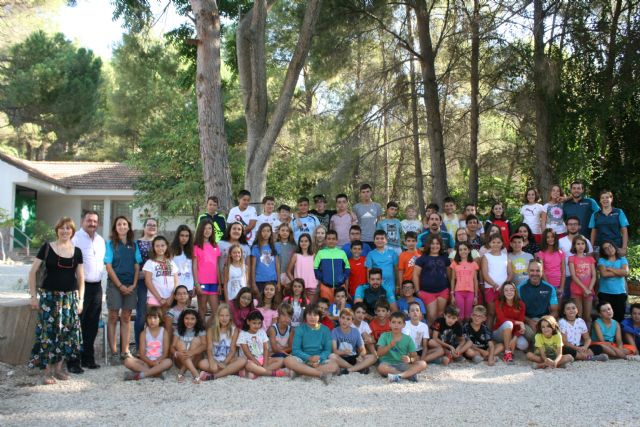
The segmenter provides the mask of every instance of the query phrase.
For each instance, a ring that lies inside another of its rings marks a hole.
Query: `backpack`
[[[47,275],[46,262],[49,254],[50,246],[48,242],[45,245],[45,250],[44,257],[41,264],[36,272],[36,289],[40,289],[42,288]]]

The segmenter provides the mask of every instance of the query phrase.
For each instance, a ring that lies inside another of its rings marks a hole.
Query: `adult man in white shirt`
[[[73,360],[68,361],[68,370],[73,373],[82,373],[81,362],[82,366],[91,369],[96,369],[101,367],[95,363],[94,350],[94,344],[98,329],[101,314],[102,302],[102,280],[105,271],[104,260],[106,248],[104,239],[96,232],[99,222],[99,214],[94,211],[85,211],[82,216],[81,228],[74,236],[71,242],[82,251],[85,279],[85,291],[82,312],[80,316],[83,341],[83,349],[81,355],[81,361]]]

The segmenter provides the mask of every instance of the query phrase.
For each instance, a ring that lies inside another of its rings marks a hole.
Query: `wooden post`
[[[35,329],[37,321],[37,312],[31,309],[30,305],[29,296],[25,294],[7,294],[5,295],[0,295],[0,362],[14,365],[25,364],[29,359],[30,355],[35,339]]]

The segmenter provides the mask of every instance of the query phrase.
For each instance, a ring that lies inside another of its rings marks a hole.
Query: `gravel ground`
[[[354,374],[334,378],[328,387],[313,379],[265,378],[251,380],[233,377],[198,385],[176,382],[174,369],[165,380],[156,379],[133,382],[122,382],[124,367],[114,366],[92,371],[52,386],[37,385],[39,372],[0,364],[0,426],[101,425],[260,425],[271,426],[308,425],[331,426],[361,423],[380,425],[416,424],[467,425],[623,425],[640,425],[640,406],[637,401],[640,379],[640,363],[623,361],[574,363],[565,370],[533,371],[520,357],[516,365],[508,366],[500,363],[494,367],[464,363],[452,367],[430,366],[417,383],[390,384],[375,374],[366,375]]]

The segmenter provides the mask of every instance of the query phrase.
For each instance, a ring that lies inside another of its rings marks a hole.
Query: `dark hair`
[[[473,262],[473,258],[471,254],[472,249],[471,245],[466,242],[458,242],[455,247],[456,253],[454,259],[457,263],[463,262],[462,261],[460,254],[459,249],[462,245],[468,248],[469,252],[465,261],[469,262]]]
[[[277,299],[278,295],[276,283],[272,282],[265,282],[264,285],[261,295],[261,299],[258,305],[259,308],[266,307],[265,302],[265,295],[264,291],[268,285],[274,286],[276,292],[275,292],[273,297],[267,309],[274,310],[277,308]]]
[[[182,224],[177,229],[171,244],[171,248],[174,256],[178,256],[183,254],[183,252],[188,259],[193,259],[193,249],[194,243],[193,234],[190,228],[186,225]],[[180,244],[180,234],[184,231],[188,231],[189,235],[189,239],[187,243],[183,248]]]
[[[336,237],[337,239],[337,231],[332,229],[331,229],[327,231],[325,238],[330,235],[332,235]]]
[[[570,183],[570,188],[574,185],[581,185],[584,190],[585,186],[585,185],[583,180],[577,179]]]
[[[367,309],[367,308],[364,302],[360,301],[362,302],[358,302],[354,304],[353,303],[352,309],[355,315],[355,311],[359,308],[362,308],[366,313]]]
[[[547,315],[541,317],[538,321],[536,325],[536,332],[538,333],[542,333],[542,322],[547,322],[552,329],[553,330],[552,335],[555,335],[559,333],[559,328],[558,324],[556,320],[553,316]]]
[[[275,198],[272,196],[264,196],[262,200],[262,204],[264,204],[268,201],[270,201],[275,202]]]
[[[303,318],[305,322],[308,315],[313,314],[315,314],[319,316],[323,316],[322,315],[321,311],[317,305],[318,304],[313,303],[306,306],[304,311]]]
[[[459,310],[456,306],[452,305],[447,305],[444,311],[444,314],[447,315],[458,317],[459,315]]]
[[[369,277],[375,274],[378,274],[382,276],[382,269],[381,269],[377,267],[374,267],[369,269],[368,274]]]
[[[388,209],[392,207],[399,208],[399,206],[397,202],[393,201],[389,201],[386,206],[387,210]]]
[[[196,316],[196,323],[193,328],[196,336],[201,332],[205,330],[205,325],[199,314],[196,310],[189,308],[185,308],[182,312],[179,317],[177,324],[177,331],[179,336],[184,336],[186,332],[186,328],[184,324],[184,318],[190,314]]]
[[[277,310],[279,314],[284,313],[290,316],[293,316],[294,312],[292,305],[288,303],[284,302],[279,305]]]
[[[319,297],[316,303],[316,304],[323,303],[327,305],[328,307],[330,304],[330,300],[324,297]]]
[[[386,238],[387,236],[385,231],[383,230],[376,230],[374,233],[374,239],[378,236],[384,236]]]
[[[111,230],[110,237],[112,245],[115,250],[121,242],[119,236],[117,232],[116,225],[119,220],[123,219],[127,222],[129,229],[126,235],[126,246],[133,246],[134,242],[134,234],[130,220],[125,216],[119,216],[114,219]]]
[[[310,202],[308,197],[304,196],[297,198],[297,204],[303,203],[304,202],[308,203]]]
[[[503,241],[502,234],[500,233],[492,233],[494,234],[490,234],[486,242],[486,247],[489,248],[490,246],[490,244],[493,240],[498,239],[501,241],[503,250],[505,247],[505,242]]]
[[[83,210],[81,217],[82,221],[83,220],[85,219],[87,215],[94,215],[98,216],[99,219],[100,217],[100,216],[98,212],[94,210]]]
[[[296,253],[298,254],[302,254],[302,250],[300,246],[300,240],[304,237],[308,239],[309,243],[309,248],[307,249],[308,255],[312,255],[314,254],[313,249],[313,241],[309,233],[304,233],[299,236],[297,244]]]
[[[361,228],[360,226],[356,224],[357,225],[352,225],[349,230],[350,232],[354,230],[360,231],[361,233]]]
[[[439,233],[428,233],[426,240],[422,249],[423,254],[430,255],[430,247],[433,241],[438,241],[440,245],[440,250],[438,255],[445,255],[446,251],[443,239],[442,238]]]
[[[434,212],[439,212],[439,208],[440,209],[438,204],[431,202],[433,203],[429,203],[426,207],[426,209],[430,209],[436,211]]]
[[[573,215],[568,217],[567,218],[565,222],[566,223],[567,223],[571,220],[574,220],[578,222],[578,225],[581,225],[581,221],[579,217],[575,215]]]
[[[246,190],[247,189],[243,189],[239,191],[238,194],[237,198],[239,199],[245,196],[247,196],[251,197],[251,195],[250,191]]]
[[[405,233],[405,240],[411,238],[415,240],[417,240],[418,234],[416,232],[412,231],[407,231],[409,232]]]
[[[326,199],[324,195],[322,194],[317,194],[313,196],[314,203],[316,203],[320,201],[322,201],[326,203]]]
[[[252,310],[254,309],[253,300],[253,295],[250,287],[242,287],[238,292],[236,296],[233,300],[233,304],[235,309],[241,309],[240,302],[240,298],[243,294],[248,293],[251,295],[251,301],[248,307]]]
[[[204,231],[206,226],[209,225],[211,226],[212,230],[211,236],[205,241],[209,243],[214,247],[216,247],[215,234],[215,228],[213,223],[209,218],[205,218],[200,221],[197,227],[194,241],[194,245],[202,249],[204,248],[205,242]]]
[[[164,241],[167,247],[165,254],[165,258],[168,259],[172,258],[172,251],[168,241],[164,236],[156,236],[152,241],[151,247],[149,251],[149,258],[155,261],[157,255],[155,252],[155,243],[158,241]]]
[[[469,214],[471,215],[467,215],[465,219],[465,223],[466,225],[469,221],[474,220],[478,221],[479,224],[480,222],[479,218],[475,215]]]
[[[291,288],[289,291],[290,295],[289,297],[292,302],[294,297],[293,290],[293,284],[296,283],[300,284],[302,287],[302,291],[301,296],[299,301],[298,301],[301,307],[305,307],[307,304],[307,300],[305,282],[303,278],[294,278],[291,283]]]
[[[171,304],[171,307],[173,307],[177,305],[176,294],[177,296],[177,291],[182,288],[188,293],[188,290],[186,286],[184,285],[179,285],[174,289],[173,294],[173,300]]]
[[[518,225],[515,230],[517,231],[515,232],[521,235],[518,231],[521,227],[525,227],[527,231],[528,235],[527,236],[527,240],[532,239],[533,239],[533,234],[531,229],[529,225],[523,222]]]
[[[604,259],[608,259],[608,255],[605,253],[604,249],[604,245],[606,244],[610,244],[615,250],[615,255],[616,259],[619,259],[620,257],[618,253],[618,248],[614,242],[609,240],[606,240],[601,243],[599,250],[599,257]]]
[[[535,195],[535,198],[534,203],[538,203],[540,201],[540,197],[539,193],[537,189],[533,187],[530,187],[525,191],[523,200],[526,205],[528,203],[527,196],[530,191],[534,191]]]
[[[630,312],[631,312],[635,309],[639,309],[640,311],[640,303],[634,303],[630,305]]]
[[[550,228],[546,228],[542,233],[542,237],[540,247],[542,251],[545,251],[550,248],[547,242],[547,238],[548,234],[552,234],[554,237],[554,242],[552,248],[553,252],[555,252],[559,250],[559,246],[558,242],[559,240],[557,237],[556,233]]]
[[[389,302],[385,299],[380,299],[376,302],[374,310],[376,310],[379,308],[383,308],[387,310],[388,311],[390,311],[390,306]]]
[[[261,312],[257,310],[252,310],[247,316],[244,321],[243,327],[243,331],[248,331],[249,329],[249,322],[255,320],[259,320],[262,322],[264,321],[264,317]]]
[[[222,240],[229,242],[230,240],[230,232],[231,228],[235,225],[239,225],[241,228],[240,239],[239,237],[238,242],[242,245],[248,245],[248,244],[245,233],[244,232],[244,226],[239,222],[234,222],[236,221],[228,223],[226,228],[221,239]]]
[[[454,197],[448,196],[444,198],[443,201],[444,204],[448,203],[452,203],[456,204]]]
[[[390,319],[395,319],[393,318],[402,319],[400,320],[406,321],[406,317],[403,311],[397,311],[395,312],[394,312],[390,315]]]
[[[252,247],[256,247],[259,249],[263,243],[262,240],[262,231],[266,228],[270,229],[271,235],[267,243],[270,249],[272,255],[275,257],[277,253],[274,242],[274,233],[272,228],[269,223],[264,223],[259,226],[257,231],[255,240]]]
[[[507,282],[502,285],[499,291],[498,304],[500,304],[500,307],[504,307],[507,302],[506,297],[504,293],[505,286],[514,286],[513,311],[520,311],[521,305],[517,285],[512,282]]]
[[[207,202],[210,201],[212,201],[219,205],[219,200],[217,196],[210,196],[207,198]]]
[[[367,183],[363,183],[362,185],[361,183],[359,190],[361,191],[367,189],[373,190],[372,189],[371,185]]]
[[[340,288],[336,288],[334,292],[334,296],[339,293],[345,293],[343,294],[347,295],[347,292],[345,288],[343,287],[338,287]]]
[[[353,248],[355,246],[360,246],[362,249],[363,245],[363,242],[360,240],[353,240],[355,241],[351,242],[351,248]]]
[[[159,318],[162,323],[162,319],[163,321],[162,311],[159,307],[153,306],[148,309],[145,315],[145,323],[148,327],[147,319],[150,317],[155,317]]]
[[[410,310],[413,305],[417,306],[420,310],[422,313],[422,306],[421,308],[420,303],[415,300],[408,304],[408,310]]]
[[[505,209],[503,203],[499,201],[495,201],[492,205],[489,215],[489,220],[492,221],[496,219],[495,213],[494,212],[494,207],[499,206],[503,207],[503,213],[499,219],[503,220],[507,220],[505,213]]]
[[[143,230],[141,231],[141,235],[143,238],[145,233],[144,231],[144,227],[145,229],[149,221],[154,221],[156,224],[156,228],[158,225],[158,221],[156,218],[152,217],[147,217],[143,222]]]
[[[284,210],[289,212],[291,211],[291,207],[285,204],[281,204],[277,209],[278,212]]]
[[[348,197],[347,195],[343,193],[340,193],[335,196],[335,200],[338,201],[338,199],[343,198],[347,200],[348,202]]]

